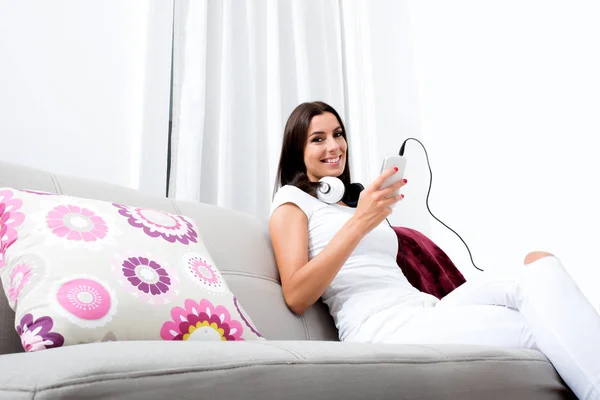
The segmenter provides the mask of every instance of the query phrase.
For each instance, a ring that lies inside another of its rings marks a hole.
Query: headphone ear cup
[[[358,204],[360,193],[364,190],[364,186],[359,183],[351,183],[350,185],[346,186],[343,198],[342,199],[343,202],[350,207],[356,208]]]
[[[317,189],[317,198],[322,201],[328,204],[334,204],[338,202],[342,199],[346,191],[343,182],[338,178],[331,176],[327,176],[320,179],[319,183],[319,187]]]

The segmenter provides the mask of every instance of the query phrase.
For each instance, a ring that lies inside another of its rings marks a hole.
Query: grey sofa
[[[207,247],[230,287],[240,300],[267,341],[257,342],[171,342],[157,341],[109,342],[69,346],[24,354],[14,327],[14,314],[8,306],[4,293],[0,290],[0,399],[86,399],[99,398],[124,399],[381,399],[559,399],[573,397],[543,353],[529,350],[506,350],[473,346],[352,344],[337,342],[337,332],[325,306],[320,302],[301,316],[294,315],[284,303],[266,223],[243,214],[210,205],[145,196],[134,190],[65,176],[0,162],[0,186],[47,191],[160,209],[190,216],[198,222]]]

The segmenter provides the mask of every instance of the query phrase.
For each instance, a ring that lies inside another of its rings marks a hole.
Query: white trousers
[[[349,341],[363,341],[385,343],[424,344],[461,344],[538,349],[550,360],[559,374],[579,399],[589,399],[600,400],[600,315],[591,305],[558,259],[552,256],[547,256],[526,265],[491,273],[486,272],[462,285],[438,302],[409,306],[403,304],[372,316]]]

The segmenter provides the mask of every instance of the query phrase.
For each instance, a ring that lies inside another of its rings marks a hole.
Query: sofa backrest
[[[114,185],[50,173],[42,170],[0,162],[0,187],[36,190],[109,201],[134,206],[153,208],[190,217],[196,221],[207,248],[230,288],[237,297],[263,336],[271,340],[338,340],[338,333],[325,305],[320,301],[300,316],[291,312],[285,304],[266,222],[245,214],[212,205],[189,201],[181,201],[144,195],[135,190]],[[22,348],[14,327],[14,313],[9,307],[4,291],[0,289],[0,354],[20,352]]]

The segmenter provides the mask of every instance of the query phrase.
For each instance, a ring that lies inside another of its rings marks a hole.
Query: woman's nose
[[[328,139],[327,140],[327,150],[330,151],[330,152],[339,150],[340,146],[338,142],[335,138],[330,138]]]

